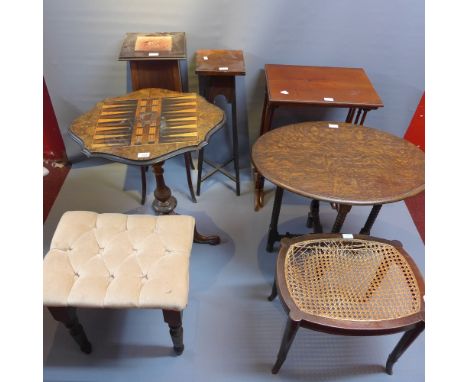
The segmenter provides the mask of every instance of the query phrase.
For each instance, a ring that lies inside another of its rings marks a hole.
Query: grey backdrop
[[[66,131],[73,120],[103,98],[121,95],[129,91],[127,63],[116,61],[125,32],[186,31],[188,54],[188,84],[191,91],[199,89],[194,71],[193,54],[198,49],[242,49],[245,56],[247,75],[238,80],[238,106],[243,167],[249,164],[249,146],[258,136],[264,89],[264,77],[263,68],[265,63],[329,66],[363,67],[384,103],[384,108],[369,113],[365,124],[403,136],[424,89],[424,0],[295,0],[152,0],[77,0],[73,1],[44,0],[44,64],[43,71],[69,157],[73,161],[81,158],[78,146],[66,136]],[[345,119],[344,111],[303,109],[278,113],[274,126],[311,119]],[[224,129],[214,139],[208,150],[208,155],[224,156],[229,152],[215,140],[228,140],[228,129]],[[219,104],[229,110],[221,100]]]

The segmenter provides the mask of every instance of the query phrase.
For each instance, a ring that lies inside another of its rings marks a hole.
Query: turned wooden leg
[[[190,152],[188,152],[184,154],[187,182],[188,186],[191,197],[193,203],[197,203],[197,202],[194,191],[192,182],[190,169],[193,164],[191,158]]]
[[[141,194],[141,204],[144,205],[146,201],[146,173],[145,173],[148,167],[149,166],[140,166],[141,180],[142,189]]]
[[[425,323],[421,322],[414,328],[404,333],[404,334],[392,352],[389,356],[386,365],[386,370],[387,374],[392,375],[393,371],[393,366],[401,356],[408,348],[420,334],[421,334],[425,327]]]
[[[275,364],[272,369],[272,374],[277,374],[285,360],[291,345],[294,339],[296,334],[299,327],[299,322],[295,321],[288,317],[282,340],[280,349],[278,353],[277,360]]]
[[[320,221],[319,210],[319,200],[313,199],[312,200],[310,206],[310,212],[309,212],[307,221],[306,226],[309,228],[313,228],[314,233],[321,233],[323,232],[323,228]]]
[[[374,205],[369,215],[363,228],[360,230],[360,234],[366,235],[370,235],[370,232],[373,225],[382,207],[381,203],[380,205]]]
[[[273,251],[273,246],[275,242],[280,240],[281,238],[278,232],[278,224],[279,216],[281,208],[283,194],[283,190],[279,185],[276,189],[275,196],[270,225],[268,233],[268,237],[266,249],[269,253]]]
[[[182,311],[163,310],[164,321],[167,323],[170,329],[170,334],[173,344],[174,351],[178,355],[182,354],[184,349],[183,338],[182,315]]]
[[[70,307],[48,307],[49,312],[50,312],[54,319],[64,324],[73,338],[78,344],[80,347],[80,349],[83,353],[90,354],[92,350],[92,346],[87,337],[84,331],[82,326],[79,322],[76,313],[76,308]]]
[[[340,232],[344,222],[347,215],[351,209],[352,205],[347,205],[339,204],[338,207],[338,214],[335,221],[334,225],[332,229],[332,233],[338,233]]]
[[[164,161],[157,163],[152,165],[153,171],[155,175],[156,181],[156,188],[154,192],[155,199],[152,205],[156,212],[160,214],[169,214],[173,211],[177,204],[177,200],[172,196],[170,188],[166,186],[164,179],[164,171],[163,167]]]

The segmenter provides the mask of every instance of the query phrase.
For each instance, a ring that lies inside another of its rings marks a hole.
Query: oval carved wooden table
[[[257,170],[267,179],[277,186],[268,239],[267,249],[271,252],[274,242],[285,236],[278,233],[277,226],[283,191],[285,189],[294,193],[313,199],[308,225],[313,227],[316,233],[322,232],[322,228],[320,223],[318,201],[327,201],[335,204],[338,214],[332,232],[339,232],[347,214],[353,205],[373,205],[372,211],[360,233],[369,235],[372,226],[383,204],[399,201],[419,193],[424,189],[424,153],[413,144],[391,134],[372,128],[345,123],[322,122],[308,122],[290,125],[267,132],[256,141],[252,149],[252,161]]]
[[[173,213],[177,203],[176,199],[172,196],[170,188],[165,184],[163,165],[165,160],[183,153],[200,149],[206,145],[210,136],[225,124],[225,116],[222,110],[194,93],[181,93],[162,89],[150,88],[140,90],[118,97],[108,98],[96,104],[95,107],[75,120],[69,130],[71,136],[81,147],[83,153],[89,157],[102,157],[125,164],[144,166],[151,165],[156,178],[153,207],[157,213],[166,214]],[[195,242],[218,244],[220,240],[218,236],[202,236],[195,230]]]

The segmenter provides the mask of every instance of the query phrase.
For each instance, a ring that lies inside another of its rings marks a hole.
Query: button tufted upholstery
[[[44,259],[43,266],[43,300],[45,305],[50,306],[137,308],[160,308],[180,311],[186,307],[188,299],[189,265],[189,258],[192,246],[195,223],[193,217],[177,215],[166,216],[130,215],[111,213],[98,214],[93,212],[71,211],[63,214],[53,237],[50,250]]]

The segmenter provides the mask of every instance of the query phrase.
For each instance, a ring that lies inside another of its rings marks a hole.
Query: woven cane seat
[[[336,237],[301,241],[290,245],[285,256],[284,276],[289,294],[299,311],[316,316],[338,320],[355,321],[375,321],[396,319],[409,316],[419,312],[421,308],[421,295],[416,278],[411,266],[403,254],[392,244],[362,239],[346,239]]]
[[[129,215],[114,213],[99,214],[85,211],[69,211],[63,215],[52,238],[51,247],[43,262],[43,305],[52,306],[93,307],[110,308],[160,308],[180,311],[186,307],[188,301],[189,279],[189,260],[193,239],[195,223],[193,217],[177,215],[165,216],[139,215]]]

